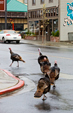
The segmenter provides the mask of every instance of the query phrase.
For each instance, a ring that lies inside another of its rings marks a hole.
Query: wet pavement
[[[21,75],[22,76],[18,76],[20,79],[25,81],[25,86],[19,90],[17,90],[12,93],[7,94],[0,97],[0,102],[1,104],[0,111],[3,111],[0,113],[4,113],[4,112],[6,109],[7,111],[7,113],[23,113],[20,111],[26,111],[26,113],[30,112],[31,113],[37,112],[39,113],[43,112],[42,113],[46,112],[46,113],[50,112],[51,113],[57,112],[55,113],[63,113],[61,112],[68,113],[72,113],[73,111],[73,84],[72,86],[73,82],[73,76],[71,75],[64,74],[60,73],[60,75],[59,79],[55,82],[56,86],[55,91],[51,85],[51,91],[46,94],[47,98],[44,102],[42,101],[43,95],[42,97],[38,99],[39,98],[34,98],[34,94],[36,90],[37,86],[38,79],[37,81],[38,77],[39,79],[39,73],[37,76],[37,72],[35,76],[34,74],[32,75],[28,75],[28,76],[26,75],[25,77]],[[41,77],[43,77],[42,73],[40,76]],[[12,106],[10,107],[6,107],[8,106]],[[5,108],[5,110],[3,108],[4,106]],[[6,105],[7,102],[7,106]],[[9,111],[10,110],[12,111]]]
[[[15,76],[19,77],[20,79],[25,81],[25,86],[21,89],[18,91],[16,91],[12,94],[13,93],[5,95],[7,96],[1,97],[0,98],[0,112],[3,113],[24,113],[22,112],[31,113],[52,113],[73,113],[73,84],[73,72],[72,68],[73,64],[73,51],[72,49],[48,48],[44,47],[46,48],[41,47],[42,51],[42,53],[46,54],[49,58],[49,59],[53,66],[54,61],[57,59],[57,61],[61,70],[60,77],[55,83],[56,84],[56,88],[54,91],[52,87],[51,88],[50,92],[49,92],[46,94],[47,98],[44,102],[42,101],[43,95],[40,99],[34,98],[34,94],[36,90],[38,81],[43,75],[40,70],[40,68],[37,62],[38,55],[38,51],[37,51],[39,46],[31,45],[32,44],[27,44],[21,43],[23,44],[14,45],[16,44],[3,44],[4,46],[4,48],[1,44],[0,48],[1,54],[0,59],[1,59],[0,63],[0,67],[9,71]],[[25,64],[21,62],[20,63],[20,67],[18,68],[16,63],[13,64],[12,67],[9,67],[10,63],[11,63],[9,50],[8,49],[10,46],[13,50],[15,52],[19,53],[26,62]]]
[[[40,98],[39,99],[35,98],[34,99],[34,94],[36,90],[36,86],[35,88],[30,90],[30,91],[23,92],[22,93],[23,89],[18,92],[18,94],[16,91],[16,94],[11,94],[10,96],[8,95],[4,98],[3,96],[2,99],[0,97],[0,102],[1,104],[0,109],[1,113],[3,113],[7,111],[7,113],[22,113],[24,111],[27,113],[35,113],[33,112],[38,113],[36,112],[40,113],[44,113],[44,112],[48,113],[48,112],[52,113],[56,112],[57,113],[72,113],[73,111],[73,97],[72,99],[73,93],[73,86],[72,84],[73,80],[71,79],[64,79],[60,78],[57,82],[56,80],[56,88],[57,89],[53,90],[52,86],[50,92],[46,94],[47,98],[44,102],[42,100],[43,96]],[[27,87],[26,89],[24,88],[24,90],[28,89],[27,84],[25,87]],[[6,107],[9,106],[11,107]],[[7,106],[5,105],[7,104]],[[5,110],[4,108],[5,106]]]

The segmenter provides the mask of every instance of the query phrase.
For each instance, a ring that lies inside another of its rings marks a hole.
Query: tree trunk
[[[42,44],[44,41],[44,31],[42,29]]]

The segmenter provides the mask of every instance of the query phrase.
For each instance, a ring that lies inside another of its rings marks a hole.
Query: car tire
[[[8,40],[8,44],[9,43],[12,41]]]
[[[3,43],[6,43],[4,36],[2,39]]]
[[[17,45],[20,41],[16,41]]]

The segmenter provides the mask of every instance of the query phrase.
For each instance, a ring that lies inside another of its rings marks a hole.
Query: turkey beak
[[[40,98],[42,96],[43,92],[44,91],[36,91],[34,95],[35,98]]]

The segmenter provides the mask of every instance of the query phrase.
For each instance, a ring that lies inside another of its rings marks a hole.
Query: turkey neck
[[[13,54],[12,50],[10,50],[10,53]]]
[[[45,78],[48,78],[49,79],[48,73],[47,75],[46,73]]]
[[[56,62],[54,65],[55,66],[57,66]]]

